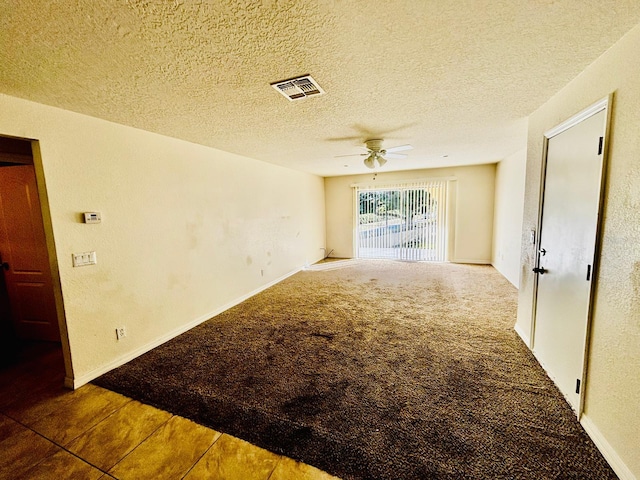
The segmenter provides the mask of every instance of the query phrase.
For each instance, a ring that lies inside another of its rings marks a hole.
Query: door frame
[[[596,219],[596,229],[588,303],[587,307],[586,330],[584,342],[582,377],[580,381],[579,406],[576,411],[576,417],[580,420],[584,407],[588,373],[588,365],[592,318],[599,273],[599,261],[600,257],[606,185],[607,179],[609,140],[611,127],[611,121],[614,93],[610,94],[556,126],[544,132],[543,140],[540,185],[538,203],[538,216],[534,246],[535,250],[535,268],[540,266],[540,244],[544,207],[544,198],[547,168],[548,151],[550,139],[573,127],[590,117],[604,110],[606,111],[605,127],[603,133],[602,157],[598,211]],[[539,275],[535,273],[532,291],[532,303],[530,335],[530,348],[533,354],[535,347],[535,333],[537,314],[538,283]]]
[[[60,339],[64,362],[65,373],[64,386],[70,389],[74,389],[73,372],[67,324],[64,308],[63,298],[52,222],[41,153],[39,140],[7,135],[0,132],[2,137],[26,141],[31,144],[32,158],[37,189],[45,236],[45,242],[49,261],[58,327],[60,332]]]

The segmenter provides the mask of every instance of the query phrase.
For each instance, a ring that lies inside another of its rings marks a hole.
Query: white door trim
[[[551,138],[565,131],[597,113],[607,108],[611,103],[613,94],[610,95],[600,100],[589,107],[566,120],[560,124],[548,130],[544,133],[545,141],[547,141]],[[546,155],[545,153],[544,160],[546,164]],[[607,118],[607,128],[609,122]]]
[[[600,252],[602,229],[602,219],[608,155],[608,151],[611,117],[611,106],[613,102],[613,93],[612,93],[556,126],[544,132],[543,147],[538,205],[538,211],[537,232],[535,242],[535,267],[540,266],[540,243],[544,206],[544,197],[549,140],[601,111],[606,110],[606,119],[603,135],[601,176],[598,211],[596,223],[596,232],[594,253],[587,318],[586,332],[584,348],[582,376],[579,397],[579,406],[576,412],[577,418],[581,418],[584,407],[588,375],[588,357],[595,290],[597,286],[597,280]],[[529,349],[534,353],[535,341],[536,316],[538,289],[538,277],[537,273],[534,277],[532,293],[532,306]],[[545,366],[541,364],[547,371]]]

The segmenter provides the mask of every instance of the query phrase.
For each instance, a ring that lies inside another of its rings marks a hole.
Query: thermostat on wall
[[[84,212],[84,222],[88,224],[93,224],[100,223],[101,221],[101,216],[100,212]]]

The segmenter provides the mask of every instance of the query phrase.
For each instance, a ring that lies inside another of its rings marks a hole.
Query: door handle
[[[539,249],[539,253],[543,256],[547,255],[546,254],[546,249],[542,248],[543,249]]]
[[[538,273],[542,275],[547,272],[544,268],[540,268],[536,267],[531,270],[535,273]]]
[[[9,270],[9,266],[10,267],[8,263],[6,262],[0,262],[0,267],[4,269],[5,270]]]

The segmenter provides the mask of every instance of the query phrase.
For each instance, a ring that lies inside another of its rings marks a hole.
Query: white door
[[[538,278],[534,328],[534,353],[578,415],[581,410],[581,393],[584,376],[585,355],[590,309],[591,292],[598,225],[603,167],[603,147],[607,118],[606,107],[551,137],[548,142],[542,216],[541,222],[537,272]]]

